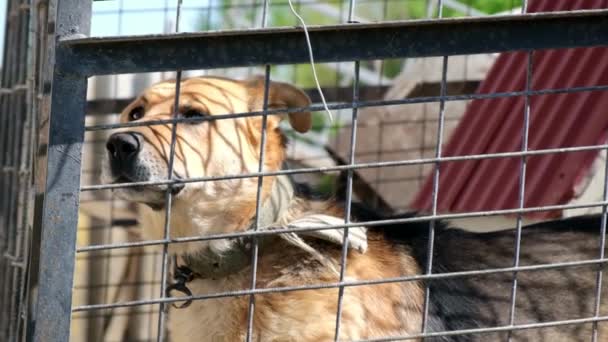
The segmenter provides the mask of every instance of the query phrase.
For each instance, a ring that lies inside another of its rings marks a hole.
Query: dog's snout
[[[136,157],[139,152],[141,148],[140,141],[136,134],[128,132],[122,133],[116,133],[110,136],[107,142],[106,147],[109,153],[111,161],[127,162],[130,161]]]

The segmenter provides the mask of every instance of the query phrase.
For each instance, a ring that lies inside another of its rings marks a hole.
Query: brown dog
[[[250,116],[177,125],[173,177],[181,179],[245,174],[258,171],[263,117]],[[189,183],[172,188],[171,238],[247,231],[255,227],[257,177]],[[425,287],[420,280],[345,287],[340,325],[340,340],[368,339],[421,333]],[[260,238],[256,285],[257,289],[327,284],[338,282],[343,230],[328,229],[321,232],[307,232]],[[500,273],[470,278],[448,278],[429,282],[431,296],[427,332],[508,325],[512,273]],[[257,341],[330,341],[334,339],[339,289],[332,288],[256,294],[252,336]],[[363,226],[350,229],[345,280],[353,282],[418,275],[426,266],[427,223],[378,226],[367,231]],[[574,269],[561,268],[534,272],[520,272],[515,324],[593,316],[596,268],[588,266]],[[178,258],[178,275],[189,281],[178,283],[197,296],[250,288],[252,272],[250,242],[246,239],[216,240],[171,244],[168,250]],[[108,157],[103,177],[109,182],[157,181],[167,179],[172,126],[165,124],[121,129],[107,140]],[[189,306],[170,310],[169,331],[173,341],[242,341],[246,335],[249,295],[192,301]],[[455,229],[445,229],[440,223],[437,231],[433,273],[513,266],[514,231],[485,234],[474,234]],[[187,118],[263,110],[264,82],[259,78],[243,81],[210,77],[182,80],[178,114]],[[599,218],[592,218],[555,222],[524,230],[521,265],[597,258]],[[345,213],[336,202],[307,199],[296,194],[286,176],[264,177],[259,218],[259,229],[320,226],[343,223]],[[121,122],[170,119],[173,111],[175,84],[170,81],[153,85],[121,113]],[[145,232],[148,238],[161,239],[164,231],[166,186],[154,185],[116,190],[125,199],[145,204]],[[513,332],[513,338],[528,341],[568,341],[589,338],[592,324]],[[280,115],[268,115],[264,171],[280,171],[284,160],[286,141],[279,128]],[[285,83],[270,83],[268,98],[269,109],[308,107],[310,100],[301,90]],[[296,131],[305,133],[311,126],[310,112],[285,114]],[[491,341],[506,337],[504,332],[490,334],[436,337],[440,340],[470,340]],[[355,216],[362,220],[377,220],[383,218],[355,205]],[[606,338],[603,327],[600,323],[600,338]],[[603,303],[599,314],[607,314]]]

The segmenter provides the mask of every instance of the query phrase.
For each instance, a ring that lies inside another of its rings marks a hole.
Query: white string
[[[305,34],[310,61],[311,66],[313,75],[316,85],[318,91],[325,110],[329,116],[330,122],[333,122],[333,116],[327,105],[326,101],[319,82],[316,71],[315,67],[313,54],[309,36],[307,26],[305,22],[301,16],[297,13],[292,4],[292,0],[288,0],[288,3],[292,12],[297,18],[300,22],[303,28]]]

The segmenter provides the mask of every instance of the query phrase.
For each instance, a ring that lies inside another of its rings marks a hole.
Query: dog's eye
[[[186,118],[203,117],[205,114],[195,109],[186,109],[182,114],[183,117]]]
[[[129,114],[129,121],[133,121],[141,119],[144,115],[144,108],[140,106],[139,106],[132,109]]]

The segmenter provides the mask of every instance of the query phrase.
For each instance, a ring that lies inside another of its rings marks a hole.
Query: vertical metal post
[[[172,193],[172,186],[168,184],[165,194],[165,198],[166,208],[164,226],[164,240],[170,239],[171,235],[171,212],[173,196]],[[178,123],[174,122],[171,126],[171,138],[168,165],[168,172],[167,179],[172,180],[174,176],[174,169],[175,151],[177,135],[177,127]],[[160,296],[162,298],[166,296],[168,252],[168,243],[163,244],[161,269]],[[175,93],[172,117],[178,118],[180,107],[179,108],[181,90],[182,74],[182,70],[176,70]],[[160,303],[159,308],[159,312],[157,324],[157,336],[156,341],[161,342],[164,340],[165,330],[165,307],[164,303]],[[177,0],[175,30],[177,34],[179,32],[180,16],[182,0]]]
[[[530,118],[531,109],[530,108],[530,91],[532,87],[533,65],[533,61],[534,51],[529,51],[527,55],[526,80],[525,87],[522,133],[521,151],[525,153],[528,149]],[[521,157],[519,175],[518,198],[518,206],[521,210],[525,208],[525,187],[526,181],[527,159],[525,155]],[[515,248],[513,260],[513,267],[519,267],[520,263],[521,244],[522,234],[523,215],[520,211],[517,215],[516,223]],[[517,306],[518,272],[513,272],[511,293],[509,315],[509,325],[512,326],[515,324],[515,317]],[[523,14],[527,13],[527,1],[524,1],[521,13]],[[513,340],[513,330],[509,330],[507,336],[509,342]]]
[[[23,330],[22,315],[24,304],[23,284],[26,273],[24,261],[27,249],[25,245],[26,221],[30,180],[28,176],[31,169],[27,163],[30,149],[28,131],[31,120],[26,102],[28,87],[26,80],[28,69],[28,31],[30,7],[29,0],[10,1],[5,7],[7,19],[6,21],[3,60],[3,65],[8,67],[3,68],[0,83],[2,89],[0,96],[0,144],[3,148],[0,154],[0,214],[0,340],[9,342],[18,341]]]
[[[440,90],[440,103],[436,141],[435,156],[438,160],[434,165],[433,174],[432,206],[431,211],[432,217],[437,216],[438,212],[439,182],[440,178],[442,150],[445,118],[445,98],[447,95],[447,79],[448,57],[446,54],[442,61],[442,74]],[[425,273],[430,276],[433,271],[433,265],[434,245],[436,222],[434,218],[429,221],[427,255],[426,268]],[[433,280],[427,280],[425,283],[425,293],[424,297],[421,333],[427,333],[431,295],[431,289],[430,282]],[[438,14],[438,18],[443,18],[443,0],[437,0]]]
[[[260,146],[260,150],[258,166],[258,172],[263,172],[264,168],[265,153],[267,137],[267,123],[269,100],[270,83],[271,65],[265,65],[264,89],[262,115]],[[253,324],[255,312],[255,294],[249,295],[249,301],[247,319],[246,342],[250,342],[257,339],[254,336]],[[252,248],[251,253],[252,258],[251,265],[252,263],[250,289],[253,290],[256,288],[257,278],[258,256],[259,252],[257,237],[251,239]],[[258,179],[256,197],[256,214],[253,229],[255,231],[259,230],[260,220],[260,216],[262,205],[262,193],[264,176],[259,176]],[[268,10],[269,0],[264,0],[262,6],[262,27],[267,27]]]
[[[604,205],[601,208],[600,238],[599,236],[600,244],[599,259],[603,260],[605,259],[606,239],[606,232],[608,216],[608,206]],[[595,300],[594,317],[600,317],[602,297],[603,279],[604,264],[599,264],[596,279],[596,287]],[[604,168],[604,177],[603,200],[605,203],[608,199],[608,151],[604,150],[605,155]],[[598,342],[598,323],[597,321],[593,323],[592,330],[592,335],[591,342]]]
[[[68,341],[70,332],[72,287],[75,258],[76,231],[78,216],[82,144],[84,139],[84,122],[87,81],[85,75],[63,74],[61,66],[67,63],[74,63],[78,61],[66,60],[69,56],[60,46],[56,46],[56,61],[53,74],[47,170],[45,189],[46,193],[43,206],[39,272],[39,285],[36,303],[34,341]],[[78,0],[58,0],[56,22],[56,42],[77,35],[88,34],[90,28],[91,2]]]
[[[54,27],[57,4],[57,0],[38,1],[34,15],[30,18],[32,23],[32,41],[34,45],[32,65],[33,82],[29,110],[31,110],[34,123],[33,128],[32,142],[34,151],[32,164],[33,178],[33,212],[29,220],[31,231],[29,239],[29,252],[27,260],[27,276],[24,302],[27,303],[25,312],[26,322],[25,340],[30,342],[33,338],[35,303],[35,292],[38,282],[38,270],[41,233],[42,211],[45,190],[44,183],[47,168],[48,124],[50,113],[50,87],[45,86],[52,81],[55,45]]]
[[[48,160],[48,169],[46,183],[46,196],[44,200],[39,276],[39,286],[36,304],[34,341],[65,341],[69,339],[73,274],[74,270],[76,233],[78,214],[82,143],[84,136],[84,114],[86,102],[86,78],[55,74],[53,85]]]
[[[354,61],[353,84],[353,95],[352,104],[353,102],[351,121],[351,134],[349,152],[349,165],[355,165],[355,153],[357,137],[358,110],[359,94],[359,87],[360,65],[360,61]],[[347,172],[347,182],[346,186],[344,218],[345,224],[351,223],[351,215],[353,184],[353,179],[354,171],[350,168]],[[343,283],[346,273],[348,249],[348,244],[349,228],[345,227],[343,233],[343,237],[340,263],[339,282]],[[336,322],[334,334],[334,341],[340,341],[340,329],[342,314],[345,287],[341,285],[338,289],[338,299],[336,317]],[[353,21],[356,4],[355,0],[350,0],[349,5],[348,23],[353,23]]]
[[[27,193],[30,180],[28,176],[30,169],[25,167],[24,160],[29,149],[28,138],[26,126],[29,120],[26,107],[27,83],[28,30],[29,20],[29,0],[22,0],[18,3],[19,7],[14,15],[18,18],[18,30],[16,50],[14,67],[11,92],[9,101],[10,105],[9,112],[14,113],[15,120],[13,133],[14,137],[12,155],[12,166],[13,170],[10,195],[12,196],[10,200],[12,208],[9,212],[13,215],[8,227],[14,233],[13,244],[7,255],[11,260],[11,279],[10,292],[12,293],[9,306],[10,314],[8,318],[9,341],[17,341],[20,334],[18,328],[21,318],[20,311],[23,304],[23,294],[21,290],[25,273],[24,250],[24,236],[25,228],[22,220],[27,202]]]
[[[10,305],[15,295],[11,287],[11,279],[16,270],[10,265],[15,261],[11,256],[15,248],[15,227],[13,219],[15,210],[14,205],[15,201],[14,194],[16,190],[14,185],[16,173],[15,164],[16,156],[13,152],[14,141],[18,139],[17,134],[18,109],[15,109],[14,93],[2,93],[0,97],[0,143],[3,149],[0,153],[0,188],[2,192],[0,196],[0,240],[0,259],[3,263],[2,272],[0,278],[0,318],[0,334],[5,335],[10,339],[11,332],[10,325],[12,314]],[[10,68],[2,68],[2,77],[1,84],[3,89],[10,89],[17,76],[16,69],[19,40],[19,20],[17,8],[19,4],[15,2],[7,5],[7,18],[5,28],[5,37],[6,47],[4,53],[4,65],[10,65]],[[15,114],[11,113],[14,109]]]

